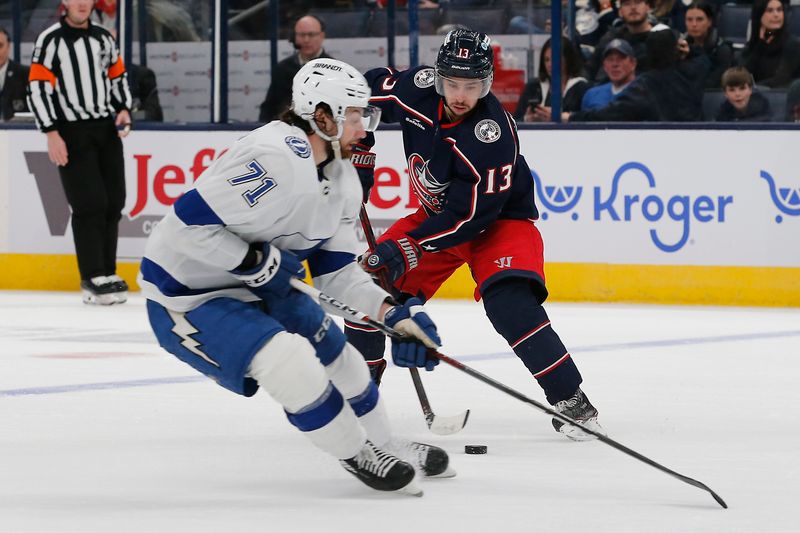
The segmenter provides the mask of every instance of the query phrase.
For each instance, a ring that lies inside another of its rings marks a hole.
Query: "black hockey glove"
[[[397,240],[387,239],[377,245],[374,251],[366,254],[361,261],[363,267],[369,274],[375,274],[382,270],[386,271],[389,282],[393,284],[401,277],[418,266],[422,251],[421,247],[410,237],[405,236]]]
[[[273,297],[285,297],[291,290],[290,281],[292,277],[305,278],[305,269],[295,255],[291,252],[279,249],[267,243],[252,245],[242,264],[230,272],[246,284],[250,290],[262,299],[267,299]]]
[[[376,153],[370,152],[371,144],[357,143],[353,148],[350,159],[357,171],[362,187],[362,202],[367,204],[371,189],[374,184],[374,172],[376,157]]]
[[[392,339],[392,355],[395,365],[403,367],[424,367],[430,372],[439,362],[438,358],[428,354],[428,348],[436,349],[442,344],[434,323],[425,310],[420,299],[415,297],[410,299],[403,305],[399,305],[391,308],[385,313],[384,323],[408,337],[401,339]]]

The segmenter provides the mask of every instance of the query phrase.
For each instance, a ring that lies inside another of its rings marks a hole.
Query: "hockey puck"
[[[488,449],[486,445],[465,445],[465,454],[486,454]]]

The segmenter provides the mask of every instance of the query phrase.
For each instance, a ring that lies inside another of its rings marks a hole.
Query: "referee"
[[[132,101],[124,65],[115,41],[107,30],[91,23],[90,17],[94,8],[94,0],[62,0],[66,12],[60,21],[43,31],[36,40],[29,77],[28,91],[29,107],[33,111],[38,128],[46,134],[49,159],[58,166],[61,182],[72,211],[72,227],[84,303],[107,305],[126,301],[128,286],[116,273],[116,254],[119,222],[125,202],[124,162],[121,138],[128,134],[131,120],[129,111]]]

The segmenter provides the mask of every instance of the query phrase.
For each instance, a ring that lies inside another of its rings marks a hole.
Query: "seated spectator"
[[[578,34],[578,44],[594,48],[609,29],[618,16],[612,0],[576,0],[575,26]]]
[[[785,14],[788,7],[788,0],[755,0],[751,14],[751,35],[743,51],[741,64],[752,73],[756,84],[774,88],[787,88],[792,80],[800,78],[800,40],[791,34],[787,27]]]
[[[308,61],[321,57],[326,58],[331,58],[324,50],[325,29],[323,20],[313,15],[305,15],[295,21],[290,37],[290,41],[296,50],[294,54],[278,62],[272,76],[271,82],[264,101],[260,106],[259,122],[269,122],[278,118],[289,107],[292,90],[292,82],[295,75]]]
[[[705,81],[705,89],[716,89],[720,87],[723,72],[733,65],[733,51],[730,45],[724,42],[718,34],[715,24],[715,14],[714,7],[706,0],[696,0],[688,6],[685,16],[686,32],[683,37],[691,47],[696,48],[696,52],[706,54],[711,62],[711,70]]]
[[[651,12],[653,16],[658,22],[670,27],[681,32],[686,31],[685,20],[685,13],[688,9],[682,0],[649,0],[651,7]]]
[[[590,88],[584,95],[581,106],[581,110],[603,108],[620,95],[636,77],[635,71],[637,63],[633,49],[629,43],[621,39],[614,39],[606,47],[603,53],[603,67],[610,81],[604,84]]]
[[[417,6],[421,9],[427,9],[438,8],[440,4],[436,1],[428,0],[419,0]],[[389,1],[390,0],[373,0],[372,2],[368,1],[367,4],[375,4],[381,9],[385,8]],[[396,7],[406,7],[407,3],[407,0],[396,0]]]
[[[129,85],[133,101],[131,112],[133,120],[163,122],[163,113],[160,103],[155,73],[150,69],[145,66],[135,64],[131,64],[127,66]]]
[[[594,53],[587,66],[588,79],[597,82],[607,82],[605,74],[602,68],[602,55],[605,48],[610,41],[617,38],[623,39],[629,42],[633,48],[637,59],[637,75],[647,70],[646,51],[645,44],[651,30],[655,27],[650,18],[650,7],[645,0],[618,0],[618,11],[622,24],[617,27],[612,27],[598,42]],[[667,27],[662,24],[658,27]]]
[[[787,121],[791,122],[800,123],[800,80],[795,80],[790,86],[787,93],[786,107]]]
[[[647,41],[647,59],[651,65],[651,69],[636,78],[620,96],[604,108],[562,114],[562,118],[565,122],[592,121],[666,121],[673,122],[702,120],[703,80],[709,70],[709,61],[705,55],[694,56],[689,59],[681,59],[677,37],[672,30],[653,31]]]
[[[743,67],[732,67],[725,71],[722,77],[722,85],[726,99],[721,105],[715,120],[721,122],[743,121],[748,122],[770,122],[772,112],[769,102],[762,94],[753,91],[753,79],[751,73]]]
[[[28,112],[27,99],[27,92],[29,68],[9,59],[11,38],[9,34],[4,28],[0,27],[0,121],[7,121],[12,119],[16,112]]]
[[[547,122],[552,120],[551,99],[551,78],[552,74],[551,41],[547,39],[542,48],[539,60],[539,77],[532,80],[527,83],[518,102],[517,108],[514,114],[515,120],[527,122]],[[562,111],[579,111],[583,96],[589,86],[587,80],[581,76],[582,72],[582,59],[580,53],[566,37],[562,37],[562,70],[561,79]]]

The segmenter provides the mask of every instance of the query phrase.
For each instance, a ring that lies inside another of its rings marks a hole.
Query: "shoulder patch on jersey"
[[[414,83],[417,87],[422,88],[426,88],[432,86],[434,82],[434,72],[433,68],[426,68],[417,72],[414,77]]]
[[[286,143],[293,152],[300,157],[305,159],[309,157],[311,153],[311,150],[308,142],[300,138],[293,136],[288,136],[284,139]]]
[[[474,132],[476,137],[481,141],[485,143],[492,143],[497,141],[501,136],[501,129],[496,121],[489,119],[483,119],[475,127]]]

